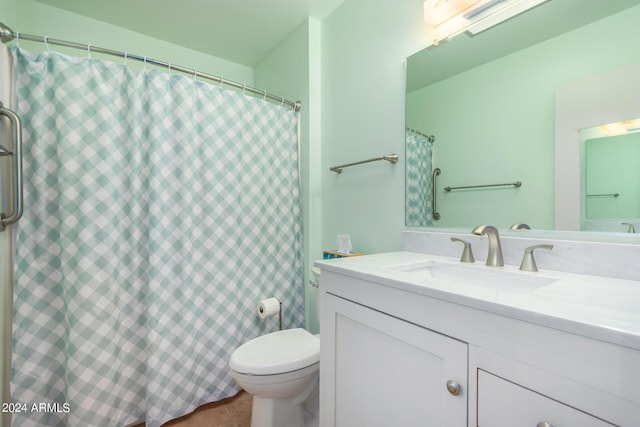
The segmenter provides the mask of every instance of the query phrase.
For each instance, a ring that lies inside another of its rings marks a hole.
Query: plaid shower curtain
[[[278,327],[274,322],[260,322],[254,311],[260,298],[275,296],[283,302],[284,327],[298,327],[304,324],[301,215],[299,190],[297,112],[184,76],[149,70],[136,74],[121,65],[89,58],[74,58],[55,53],[33,54],[15,47],[17,108],[24,124],[25,214],[18,226],[14,299],[12,399],[27,410],[13,415],[13,426],[125,426],[143,420],[151,427],[189,412],[201,404],[234,395],[239,389],[227,373],[230,353],[244,341]]]
[[[420,227],[433,225],[433,220],[432,207],[433,203],[432,184],[432,168],[433,145],[425,136],[406,128],[405,135],[406,158],[405,185],[405,225],[410,226],[416,226]]]

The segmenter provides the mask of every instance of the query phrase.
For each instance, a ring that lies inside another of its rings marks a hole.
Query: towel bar
[[[518,188],[523,184],[519,181],[517,181],[512,183],[492,184],[483,185],[465,186],[451,187],[449,186],[444,188],[444,192],[449,192],[453,190],[462,189],[483,188],[489,187],[508,186],[515,186],[513,187]]]
[[[341,173],[344,168],[348,167],[362,164],[377,161],[384,160],[388,161],[393,164],[397,163],[398,159],[398,154],[391,154],[389,155],[383,155],[385,156],[370,159],[351,163],[338,166],[331,167],[330,170],[337,173]]]

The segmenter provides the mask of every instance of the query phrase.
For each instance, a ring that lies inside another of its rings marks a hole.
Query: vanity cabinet
[[[429,291],[404,286],[401,282],[366,274],[323,268],[320,284],[321,356],[320,385],[320,427],[386,426],[489,427],[595,427],[614,426],[637,427],[640,423],[640,349],[606,340],[609,330],[599,337],[562,330],[567,323],[559,321],[552,327],[521,319],[518,311],[506,306],[496,310],[440,291],[425,295]],[[579,330],[580,326],[569,324],[570,329]]]
[[[462,427],[467,426],[467,344],[460,341],[329,294],[324,301],[325,307],[332,315],[333,320],[329,326],[335,332],[331,343],[333,355],[330,368],[322,365],[322,370],[329,369],[334,372],[331,385],[335,391],[333,405],[332,423],[322,422],[339,427],[437,426]]]
[[[478,368],[478,386],[477,390],[478,410],[478,419],[477,426],[482,427],[508,427],[515,426],[548,427],[576,426],[583,427],[610,427],[614,425],[542,394],[482,370]]]

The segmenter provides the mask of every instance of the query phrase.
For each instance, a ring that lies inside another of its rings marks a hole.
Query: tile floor
[[[252,396],[241,390],[237,395],[220,401],[207,404],[198,408],[192,413],[166,423],[161,427],[250,427],[251,423],[251,418]],[[135,427],[144,427],[143,423]]]

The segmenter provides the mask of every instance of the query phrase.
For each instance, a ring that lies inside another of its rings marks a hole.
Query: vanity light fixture
[[[465,31],[475,35],[549,0],[424,0],[424,21],[431,31],[436,46],[440,41],[451,38]]]
[[[626,120],[618,122],[607,124],[601,126],[602,131],[608,136],[623,135],[621,134],[636,132],[640,131],[640,119],[635,119],[631,120]]]

